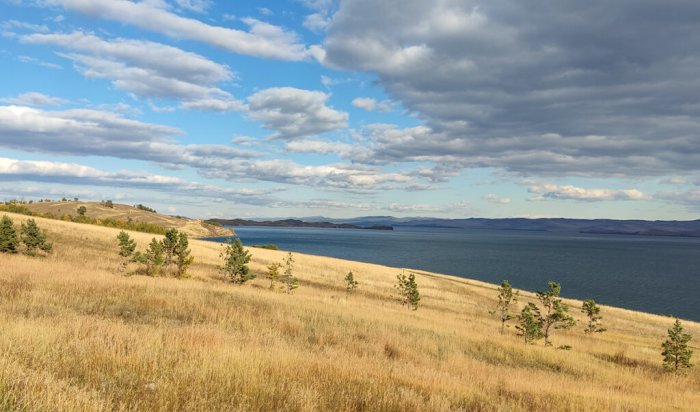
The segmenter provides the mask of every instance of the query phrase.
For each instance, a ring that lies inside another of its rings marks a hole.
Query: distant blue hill
[[[700,237],[700,220],[688,221],[656,221],[634,220],[592,219],[543,218],[536,219],[520,218],[487,219],[482,218],[448,219],[424,217],[397,218],[390,216],[370,216],[342,219],[315,216],[306,218],[278,220],[254,223],[260,219],[249,219],[245,221],[237,219],[214,219],[224,224],[230,224],[234,222],[240,226],[259,225],[282,227],[324,227],[347,228],[377,228],[385,229],[391,227],[452,228],[461,229],[516,230],[532,231],[600,234],[621,234],[628,235]]]

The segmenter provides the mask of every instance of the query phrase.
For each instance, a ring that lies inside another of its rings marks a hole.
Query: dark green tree
[[[586,326],[584,332],[588,334],[593,333],[601,333],[606,331],[607,329],[600,324],[600,320],[603,318],[600,315],[601,310],[594,300],[584,300],[581,311],[588,317],[588,321]]]
[[[575,326],[575,320],[568,313],[569,306],[559,298],[561,287],[558,283],[551,281],[548,284],[548,290],[544,292],[536,291],[537,297],[543,307],[541,312],[542,316],[542,329],[546,347],[551,345],[550,336],[553,329],[567,329]]]
[[[293,290],[298,287],[298,279],[293,276],[293,267],[294,261],[293,256],[291,252],[289,252],[287,258],[284,259],[285,269],[284,274],[282,279],[284,287],[284,289],[287,294],[291,294]]]
[[[164,239],[162,240],[164,252],[165,262],[165,266],[168,267],[173,263],[173,257],[175,253],[177,247],[178,241],[178,231],[173,228],[172,229],[168,229],[165,233]]]
[[[7,253],[17,253],[19,245],[19,240],[15,229],[12,220],[8,216],[4,215],[0,221],[0,252]]]
[[[281,276],[279,271],[281,267],[282,266],[278,263],[273,263],[267,267],[266,278],[271,281],[270,282],[270,289],[274,289],[275,282],[279,282]]]
[[[178,235],[178,239],[176,247],[174,251],[174,256],[176,267],[176,275],[178,278],[182,278],[186,276],[187,270],[194,260],[194,256],[191,256],[191,251],[188,247],[188,236],[184,233],[180,232]]]
[[[144,254],[144,258],[146,266],[146,271],[149,276],[157,276],[161,275],[163,267],[164,261],[164,255],[163,250],[162,243],[155,238],[153,238],[149,245]]]
[[[359,284],[354,278],[354,274],[351,270],[344,278],[346,286],[346,294],[350,294],[351,293],[356,289]]]
[[[515,328],[518,330],[518,335],[524,338],[525,343],[532,343],[543,336],[542,325],[542,317],[538,307],[533,303],[528,303],[517,317],[518,323]]]
[[[37,256],[37,250],[40,250],[46,253],[50,253],[52,250],[52,243],[46,241],[46,234],[37,225],[34,219],[30,219],[21,225],[21,238],[26,248],[25,254],[32,256]]]
[[[77,214],[80,216],[85,216],[87,211],[86,207],[84,206],[80,206],[77,210]]]
[[[693,366],[690,361],[692,356],[692,350],[688,347],[688,343],[692,338],[691,334],[684,333],[680,320],[676,319],[673,327],[668,330],[668,339],[662,345],[663,350],[662,354],[663,358],[663,365],[666,370],[678,373]]]
[[[247,281],[256,278],[255,274],[251,273],[247,265],[251,258],[250,253],[244,249],[242,243],[239,238],[229,238],[227,242],[224,244],[224,248],[219,257],[224,260],[224,264],[220,268],[228,279],[235,284],[242,284]]]
[[[136,248],[136,244],[135,240],[131,239],[128,233],[121,231],[117,236],[118,243],[119,247],[119,256],[122,257],[122,270],[126,270],[129,263]]]
[[[399,299],[402,304],[405,305],[410,309],[417,310],[419,301],[421,299],[417,284],[415,280],[415,274],[410,272],[408,276],[402,273],[397,276],[397,283],[394,287],[399,295]]]
[[[511,307],[517,303],[519,295],[519,291],[514,292],[508,280],[503,280],[498,290],[498,303],[496,309],[489,312],[493,315],[497,315],[501,322],[500,333],[503,334],[506,326],[506,322],[516,317],[511,314]]]

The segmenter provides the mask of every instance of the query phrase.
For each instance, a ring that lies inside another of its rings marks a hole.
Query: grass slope
[[[101,219],[111,218],[124,221],[130,218],[135,222],[149,223],[168,228],[176,228],[193,237],[204,237],[227,236],[232,234],[230,230],[198,220],[160,214],[143,210],[127,205],[115,203],[112,208],[106,206],[99,202],[56,201],[57,202],[37,202],[23,205],[34,213],[50,213],[57,217],[64,215],[77,216],[77,209],[83,205],[86,209],[86,216]]]
[[[55,243],[55,253],[45,259],[0,254],[0,410],[77,411],[177,410],[198,411],[248,410],[331,411],[473,411],[631,411],[696,410],[700,402],[700,368],[684,376],[665,374],[660,367],[660,346],[672,319],[608,307],[602,309],[607,333],[585,337],[581,325],[570,331],[554,333],[554,345],[572,344],[571,352],[524,344],[515,335],[498,336],[498,322],[487,313],[495,304],[496,286],[480,282],[422,272],[416,276],[423,298],[420,309],[414,312],[398,306],[391,293],[398,269],[313,256],[294,254],[300,286],[292,297],[269,290],[262,277],[240,287],[224,283],[217,270],[219,245],[203,241],[190,242],[196,261],[189,280],[119,275],[115,240],[117,229],[42,219],[36,219]],[[284,252],[252,248],[251,269],[260,274],[268,264],[282,260]],[[358,294],[345,298],[343,276],[352,269],[360,283]],[[684,321],[685,328],[695,336],[694,347],[700,339],[700,324]],[[142,249],[152,235],[132,232]],[[569,301],[577,318],[581,302]],[[27,216],[10,215],[18,226]]]

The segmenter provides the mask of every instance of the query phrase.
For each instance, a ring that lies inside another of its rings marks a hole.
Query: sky
[[[289,1],[133,0],[0,0],[0,200],[75,197],[147,205],[161,212],[195,217],[264,218],[323,216],[334,218],[374,215],[464,217],[550,217],[689,220],[700,216],[700,2],[521,0],[293,0]]]

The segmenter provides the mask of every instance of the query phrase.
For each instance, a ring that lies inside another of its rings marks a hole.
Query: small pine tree
[[[519,295],[519,291],[514,292],[508,280],[503,280],[498,290],[498,303],[496,309],[489,312],[493,315],[498,315],[501,322],[500,333],[503,334],[506,326],[506,322],[514,318],[515,316],[511,314],[511,307],[517,303]]]
[[[284,259],[285,269],[283,277],[283,281],[284,289],[287,294],[291,294],[293,290],[298,287],[298,279],[293,276],[293,265],[294,261],[293,256],[291,252],[289,252],[287,258]]]
[[[543,306],[542,323],[542,328],[546,346],[551,346],[549,339],[553,328],[556,329],[567,329],[575,326],[575,320],[568,313],[569,306],[564,303],[559,298],[561,287],[558,283],[551,281],[548,284],[548,289],[546,292],[536,291],[537,297]]]
[[[84,206],[80,206],[77,210],[77,214],[80,216],[85,216],[87,211],[86,207]]]
[[[177,247],[178,241],[178,230],[174,229],[169,229],[165,232],[165,236],[162,241],[163,245],[165,259],[164,263],[166,267],[170,267],[173,262],[173,256]]]
[[[415,274],[411,273],[407,276],[402,273],[397,276],[397,283],[395,287],[399,295],[399,299],[402,304],[407,306],[410,309],[417,310],[420,299],[420,294],[418,290],[417,284],[415,281]]]
[[[188,268],[193,262],[195,258],[191,255],[191,251],[188,247],[188,236],[184,233],[179,233],[176,247],[174,251],[174,255],[176,267],[176,276],[179,278],[185,277]]]
[[[21,235],[22,241],[26,247],[25,255],[33,256],[37,255],[37,249],[49,254],[52,250],[52,243],[46,242],[46,235],[37,225],[34,219],[30,219],[21,225]]]
[[[274,288],[275,281],[276,282],[280,281],[280,276],[279,270],[282,266],[278,263],[273,263],[267,267],[266,278],[270,280],[270,289]]]
[[[15,229],[12,220],[8,216],[4,215],[0,221],[0,252],[5,253],[17,253],[19,244],[19,240]]]
[[[532,303],[528,303],[517,317],[518,323],[515,328],[519,331],[518,335],[524,338],[525,343],[532,343],[543,336],[542,327],[542,318],[538,307]]]
[[[584,300],[581,311],[588,317],[588,322],[584,330],[584,332],[588,334],[593,333],[601,333],[606,331],[607,329],[600,324],[600,320],[603,318],[600,315],[601,310],[594,300]]]
[[[224,249],[220,254],[220,258],[224,259],[224,265],[220,267],[227,278],[236,284],[242,284],[247,281],[256,278],[255,274],[251,274],[247,265],[251,258],[250,253],[244,249],[242,243],[239,238],[232,239],[231,237],[224,245]]]
[[[122,270],[126,270],[129,262],[136,248],[136,244],[135,240],[131,239],[128,233],[122,231],[118,234],[117,238],[119,246],[119,254],[122,258]]]
[[[688,347],[688,342],[692,339],[691,335],[683,332],[683,328],[680,321],[677,318],[673,327],[668,330],[668,339],[662,345],[663,350],[662,355],[664,357],[663,364],[664,368],[668,371],[676,372],[677,373],[685,369],[691,368],[693,366],[690,361],[693,352]]]
[[[360,284],[354,279],[354,275],[352,271],[350,271],[345,277],[344,279],[346,284],[346,294],[348,295],[354,291],[357,287]]]
[[[164,261],[164,257],[162,243],[155,238],[153,238],[149,245],[144,254],[144,261],[146,265],[146,271],[147,275],[152,276],[159,276],[162,272]]]

